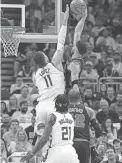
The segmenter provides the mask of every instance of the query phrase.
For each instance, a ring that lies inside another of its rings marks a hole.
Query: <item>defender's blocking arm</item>
[[[52,59],[52,62],[58,70],[63,71],[62,61],[63,57],[64,47],[66,37],[67,29],[67,23],[69,16],[69,8],[67,4],[66,9],[66,11],[64,15],[64,19],[63,24],[61,28],[58,36],[58,40],[57,49]]]

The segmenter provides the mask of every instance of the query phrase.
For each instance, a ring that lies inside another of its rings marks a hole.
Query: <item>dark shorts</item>
[[[74,141],[74,147],[76,150],[77,155],[78,153],[78,158],[80,161],[80,163],[89,163],[90,157],[90,146],[89,142],[83,141]]]

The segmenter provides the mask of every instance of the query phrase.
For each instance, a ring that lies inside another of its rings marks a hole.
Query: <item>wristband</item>
[[[74,80],[73,82],[72,80],[72,86],[75,86],[73,85],[78,84],[78,80]]]

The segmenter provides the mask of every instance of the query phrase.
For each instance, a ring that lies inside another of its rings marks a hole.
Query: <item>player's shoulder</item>
[[[49,123],[53,124],[51,125],[53,126],[56,122],[57,117],[54,112],[49,115],[49,120],[48,118]]]
[[[88,112],[93,113],[95,111],[93,109],[87,106],[85,106],[85,108]]]

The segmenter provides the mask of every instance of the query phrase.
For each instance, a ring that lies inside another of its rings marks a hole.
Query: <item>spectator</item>
[[[117,102],[112,104],[111,103],[110,110],[115,110],[118,115],[120,118],[121,120],[122,116],[122,93],[121,92],[119,93],[118,91],[116,98]]]
[[[112,63],[107,63],[105,67],[105,68],[101,74],[101,77],[106,77],[110,78],[105,80],[107,81],[112,81],[111,77],[119,77],[119,73],[118,72],[113,70],[113,66]]]
[[[100,86],[100,92],[102,97],[105,98],[106,96],[107,89],[106,84],[103,84],[103,82]]]
[[[9,116],[11,117],[13,114],[15,112],[20,109],[18,107],[18,102],[16,96],[12,95],[9,97],[8,111]]]
[[[119,158],[119,160],[122,160],[121,152],[120,141],[119,139],[115,139],[113,140],[113,144],[115,151],[115,152]]]
[[[1,101],[1,117],[3,113],[4,114],[8,114],[8,109],[5,102],[3,101]]]
[[[99,33],[104,29],[103,22],[102,24],[101,18],[100,20],[97,16],[96,21],[96,23],[92,30],[92,34],[95,38],[99,36]]]
[[[112,57],[114,53],[113,47],[109,46],[105,48],[107,48],[107,57]]]
[[[105,143],[105,140],[104,142],[100,142],[97,148],[98,155],[97,156],[92,162],[93,163],[102,163],[100,162],[104,159],[105,161],[106,157],[107,143]]]
[[[8,154],[8,153],[5,141],[3,140],[5,139],[2,139],[0,140],[1,144],[1,153],[0,158],[1,156],[1,163],[3,158],[4,161],[4,159],[7,160]]]
[[[97,155],[96,146],[97,140],[95,134],[95,132],[92,128],[90,131],[90,140],[91,154],[91,161],[95,159]]]
[[[103,99],[103,100],[100,101],[100,105],[101,111],[99,111],[96,115],[96,117],[99,123],[102,124],[105,122],[106,118],[108,118],[112,119],[112,120],[114,123],[119,122],[119,118],[117,113],[113,110],[110,111],[109,108],[108,102],[107,101]]]
[[[11,141],[16,141],[17,137],[17,135],[19,127],[19,121],[16,119],[12,120],[11,119],[10,126],[10,130],[9,131],[4,133],[3,138],[7,144],[7,147],[10,145]]]
[[[95,53],[93,51],[89,57],[90,61],[92,61],[93,65],[93,67],[97,72],[98,74],[102,73],[100,72],[104,70],[104,66],[105,66],[103,62],[102,61],[101,59],[100,61],[101,56],[100,53]]]
[[[2,137],[4,133],[9,131],[10,127],[10,118],[8,114],[4,114],[2,117],[2,121],[0,122],[2,122],[1,129],[1,135]]]
[[[85,101],[86,102],[88,103],[89,107],[93,108],[92,105],[93,107],[93,103],[95,99],[93,95],[93,91],[91,87],[86,87],[84,91]]]
[[[122,94],[122,83],[120,83],[119,88],[119,92],[121,92]]]
[[[100,109],[100,108],[101,94],[99,93],[94,93],[95,100],[94,101],[92,106],[94,111],[95,110],[97,113]]]
[[[121,34],[122,36],[122,25],[121,25],[119,20],[116,18],[115,17],[112,21],[112,25],[113,29],[112,30],[112,34],[114,38],[118,35],[116,34]]]
[[[29,94],[29,90],[28,86],[23,86],[21,89],[21,94],[18,98],[18,104],[20,108],[20,105],[21,101],[27,101],[29,106],[31,106],[30,95]]]
[[[110,35],[109,37],[109,32],[107,28],[106,28],[102,30],[101,33],[96,42],[96,46],[98,46],[103,45],[112,47],[115,51],[116,47],[115,46],[115,41]]]
[[[81,77],[80,77],[82,80],[82,77],[87,77],[93,79],[98,79],[99,77],[99,76],[96,71],[97,70],[92,69],[93,64],[92,63],[91,61],[87,61],[86,64],[86,70],[83,70],[81,74]]]
[[[2,83],[4,83],[2,79],[1,81],[1,99],[2,101],[7,100],[9,100],[10,94],[8,89],[4,87],[4,84]]]
[[[113,146],[111,145],[110,144],[107,148],[106,155],[108,160],[107,161],[103,161],[100,163],[121,163],[121,162],[117,160],[117,157]]]
[[[31,145],[27,140],[27,136],[24,130],[19,130],[21,131],[18,131],[17,135],[17,139],[15,141],[11,141],[9,149],[10,153],[19,152],[27,152],[31,150],[32,150],[32,146]]]
[[[18,52],[16,59],[14,62],[14,77],[16,78],[18,74],[21,69],[23,64],[25,63],[26,57],[25,55],[20,52]]]
[[[20,111],[17,111],[13,114],[12,119],[16,119],[15,118],[21,123],[31,123],[32,113],[28,111],[28,105],[27,101],[24,100],[20,102]]]
[[[88,8],[88,13],[87,20],[93,24],[94,26],[96,24],[94,15],[93,14],[93,9],[90,5]]]
[[[23,86],[23,80],[22,76],[20,76],[18,75],[16,79],[16,83],[11,85],[10,92],[12,94],[20,94],[21,87]]]
[[[98,141],[100,142],[104,142],[108,143],[108,140],[107,133],[103,131],[101,135],[102,136],[100,136]]]
[[[22,67],[22,71],[19,72],[19,76],[20,75],[23,77],[32,77],[33,69],[32,71],[31,63],[33,56],[33,55],[32,51],[28,51],[26,54],[26,59],[25,63]]]
[[[106,98],[105,98],[109,105],[110,107],[111,104],[116,102],[115,92],[113,87],[108,87],[107,90],[107,94]]]
[[[122,140],[122,120],[120,124],[120,130],[119,128],[118,133],[117,136],[118,134],[118,139]]]
[[[113,66],[112,70],[115,72],[119,73],[119,76],[122,76],[122,67],[121,56],[119,52],[120,51],[115,51],[114,53],[113,60],[112,64]]]
[[[84,42],[89,45],[86,45],[92,47],[93,50],[94,46],[94,38],[89,35],[87,31],[84,31],[82,34],[80,39],[82,39],[80,40]]]
[[[27,127],[25,130],[26,133],[28,138],[28,142],[34,146],[36,142],[37,138],[37,137],[34,132],[35,116],[34,115],[31,119],[31,124],[32,122],[31,126]]]
[[[116,50],[120,52],[121,55],[122,53],[122,34],[117,34],[116,37],[115,42],[116,40]]]
[[[117,138],[117,132],[116,128],[113,127],[113,123],[110,118],[107,118],[104,123],[103,126],[103,132],[104,130],[107,134],[108,138],[108,142],[111,142],[109,143],[113,142],[113,140]]]

